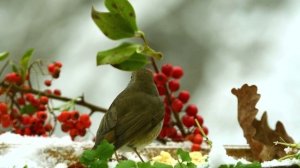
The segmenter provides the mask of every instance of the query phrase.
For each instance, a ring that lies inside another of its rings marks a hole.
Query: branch
[[[107,109],[100,107],[85,101],[84,99],[76,100],[67,97],[52,95],[54,94],[48,94],[41,91],[37,90],[30,88],[32,89],[26,89],[19,87],[15,85],[9,85],[3,82],[1,84],[0,82],[0,86],[4,88],[8,88],[14,91],[24,93],[33,93],[31,94],[46,96],[52,99],[53,99],[66,102],[71,101],[72,101],[77,105],[83,106],[90,109],[91,110],[90,115],[97,111],[105,113],[107,110]]]

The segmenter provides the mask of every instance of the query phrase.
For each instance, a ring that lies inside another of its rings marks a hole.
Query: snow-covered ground
[[[22,136],[10,133],[5,133],[0,136],[0,168],[23,168],[25,165],[29,168],[65,168],[80,156],[84,149],[89,148],[93,145],[92,141],[73,142],[68,136],[59,138],[55,137],[34,137]],[[211,168],[215,168],[222,164],[234,164],[238,161],[245,163],[248,161],[241,159],[237,160],[231,157],[227,156],[225,150],[222,145],[214,144],[212,149],[209,155],[208,162],[199,164],[197,168],[204,168],[209,164]],[[281,162],[274,161],[265,162],[261,165],[265,167],[270,167],[276,165],[281,165],[300,164],[299,160],[286,160]],[[132,160],[138,161],[137,157],[130,153],[126,157]],[[109,163],[110,167],[114,168],[117,163],[116,161]],[[196,160],[201,160],[201,158],[196,158]],[[194,155],[196,156],[203,157],[200,155]],[[174,146],[174,144],[170,144],[170,146]],[[185,144],[181,144],[184,146]]]

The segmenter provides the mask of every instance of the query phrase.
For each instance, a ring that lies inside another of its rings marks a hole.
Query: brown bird
[[[104,138],[114,145],[116,150],[125,146],[134,150],[140,158],[142,160],[136,149],[144,147],[153,141],[158,135],[161,129],[164,116],[164,106],[162,101],[159,96],[158,92],[153,80],[153,76],[151,71],[143,68],[132,73],[131,79],[126,89],[121,92],[115,99],[102,119],[97,132],[94,148],[95,149]]]

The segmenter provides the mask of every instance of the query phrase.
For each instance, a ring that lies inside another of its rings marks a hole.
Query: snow
[[[30,168],[67,168],[69,163],[72,163],[72,155],[76,156],[76,157],[80,156],[84,149],[92,147],[93,143],[92,141],[88,141],[76,142],[72,141],[68,136],[59,138],[57,137],[34,137],[22,136],[15,134],[9,133],[5,133],[0,135],[0,168],[14,167],[15,168],[22,168],[26,166]],[[224,146],[220,144],[214,143],[208,157],[208,162],[203,164],[198,165],[198,168],[216,168],[223,164],[236,164],[237,162],[248,163],[248,161],[241,159],[236,160],[232,157],[226,155],[226,152]],[[300,164],[300,161],[295,159],[290,159],[281,161],[275,160],[262,163],[263,167],[279,166],[283,166],[295,164]],[[125,153],[126,158],[136,161],[140,161],[136,154],[131,152]],[[59,151],[60,154],[71,157],[67,159],[58,156],[54,157],[48,152]],[[118,162],[113,161],[109,163],[109,168],[114,168]],[[178,147],[178,143],[169,143],[167,146],[169,147]],[[155,146],[163,149],[165,146],[160,146],[154,143],[148,147]],[[181,147],[187,146],[190,144],[185,143],[181,143]]]
[[[60,138],[56,137],[36,137],[22,136],[15,134],[9,133],[5,133],[0,136],[0,143],[2,145],[0,149],[1,153],[0,158],[0,168],[5,168],[9,167],[22,168],[27,165],[28,167],[33,168],[53,167],[56,168],[66,168],[69,161],[70,160],[66,160],[49,156],[45,151],[50,150],[48,149],[54,150],[62,148],[67,149],[74,150],[72,154],[79,156],[83,152],[83,148],[88,146],[92,146],[93,142],[92,141],[78,142],[73,142],[68,136]]]

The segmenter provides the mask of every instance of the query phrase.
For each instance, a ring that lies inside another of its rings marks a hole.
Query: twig
[[[10,89],[18,92],[25,93],[32,93],[36,95],[46,96],[52,99],[58,100],[66,102],[70,101],[74,101],[76,105],[78,105],[86,107],[90,109],[91,111],[91,113],[93,113],[97,111],[100,112],[104,112],[104,114],[107,110],[107,109],[100,107],[85,101],[86,100],[79,99],[81,100],[76,100],[66,97],[61,96],[57,96],[53,94],[48,94],[44,92],[38,90],[32,89],[26,89],[19,87],[15,85],[9,85],[4,83],[0,83],[0,87],[1,86],[4,88],[9,88],[10,86]]]

